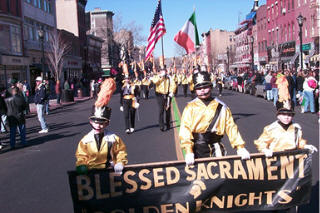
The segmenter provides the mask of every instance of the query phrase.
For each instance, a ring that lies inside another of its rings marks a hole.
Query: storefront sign
[[[295,41],[293,41],[291,42],[285,43],[280,45],[280,47],[279,47],[281,51],[279,52],[281,52],[280,56],[283,57],[289,57],[294,56],[296,51],[295,48]]]
[[[242,160],[237,156],[212,159],[199,159],[193,166],[187,167],[184,161],[179,161],[126,166],[121,176],[114,173],[113,169],[97,170],[91,170],[88,174],[80,175],[75,172],[68,172],[71,192],[75,213],[102,213],[106,212],[110,213],[165,212],[232,212],[288,209],[294,206],[301,205],[309,202],[311,191],[311,169],[312,157],[307,150],[297,150],[285,152],[274,153],[273,157],[267,158],[262,154],[252,155],[250,160]]]
[[[65,64],[64,68],[69,69],[81,69],[82,67],[82,63],[81,59],[72,59],[68,58],[70,59],[65,59]]]
[[[13,56],[6,56],[2,55],[1,58],[0,63],[3,65],[21,66],[28,66],[29,64],[29,58],[25,57]]]

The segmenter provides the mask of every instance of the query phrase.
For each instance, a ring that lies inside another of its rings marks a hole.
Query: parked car
[[[263,84],[258,84],[260,85],[256,85],[255,88],[256,88],[255,91],[255,95],[256,97],[260,96],[264,98],[265,99],[267,99],[267,93],[266,95],[265,85]]]

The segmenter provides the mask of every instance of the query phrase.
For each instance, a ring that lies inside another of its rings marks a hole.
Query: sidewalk
[[[51,99],[49,102],[49,113],[54,110],[57,109],[62,108],[62,107],[71,105],[75,104],[79,102],[80,102],[86,101],[92,98],[88,97],[81,97],[83,98],[74,97],[74,102],[61,102],[60,106],[59,103],[58,105],[56,99]],[[26,118],[32,117],[36,115],[37,113],[36,107],[35,103],[30,103],[30,114],[25,116],[27,117]]]

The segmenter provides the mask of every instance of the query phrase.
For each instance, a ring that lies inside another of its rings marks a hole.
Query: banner
[[[261,154],[252,154],[250,160],[242,160],[237,156],[230,156],[222,158],[214,158],[198,159],[193,166],[187,167],[183,161],[169,162],[126,166],[121,176],[114,173],[112,169],[100,170],[92,170],[86,175],[79,175],[73,171],[68,173],[75,213],[136,213],[140,212],[147,213],[184,212],[230,212],[250,210],[272,210],[285,209],[310,202],[309,201],[311,190],[311,157],[305,149],[292,151],[275,153],[273,157],[267,158]]]

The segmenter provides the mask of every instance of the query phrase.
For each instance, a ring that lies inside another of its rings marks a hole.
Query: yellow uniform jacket
[[[275,152],[278,151],[283,151],[292,149],[299,148],[303,149],[306,144],[306,139],[305,141],[302,137],[302,131],[300,125],[296,123],[291,124],[287,130],[284,129],[278,122],[279,121],[276,121],[269,125],[264,128],[263,132],[258,139],[253,142],[256,146],[259,152],[260,152],[264,149],[269,149]],[[297,135],[297,140],[295,137],[295,128],[299,129],[298,130]]]
[[[185,74],[181,74],[181,84],[184,85],[188,84],[188,80],[186,75]]]
[[[156,75],[151,78],[151,81],[155,84],[156,88],[155,90],[157,93],[164,94],[174,93],[176,86],[176,84],[173,78],[167,78],[169,77],[163,78],[165,77],[161,77],[158,75]]]
[[[111,159],[113,164],[120,163],[127,164],[127,156],[126,147],[122,140],[116,135],[108,131],[104,131],[104,136],[101,143],[100,150],[98,150],[96,142],[94,136],[94,131],[92,130],[86,135],[82,138],[78,145],[76,152],[76,166],[85,165],[90,169],[101,169],[106,167],[108,152],[108,143],[112,143],[110,153]]]
[[[184,110],[182,115],[179,136],[181,143],[182,148],[188,153],[193,153],[193,145],[194,147],[193,137],[192,133],[205,133],[211,122],[215,114],[218,104],[219,103],[223,105],[218,118],[211,131],[215,131],[217,135],[223,136],[226,133],[233,148],[239,148],[244,147],[245,143],[242,138],[238,130],[237,126],[234,122],[231,111],[223,102],[216,98],[209,103],[209,105],[205,105],[200,99],[197,98],[192,101],[188,103]]]
[[[151,82],[150,79],[145,77],[146,78],[143,78],[141,82],[143,84],[141,85],[150,86]]]
[[[188,83],[189,83],[189,87],[190,91],[193,91],[194,89],[193,76],[194,75],[190,75],[187,79]]]

